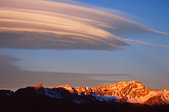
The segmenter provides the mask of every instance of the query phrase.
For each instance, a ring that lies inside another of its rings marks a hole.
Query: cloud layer
[[[49,72],[31,71],[27,71],[19,69],[18,67],[11,63],[15,62],[13,61],[17,61],[20,59],[6,55],[0,55],[0,89],[13,89],[15,90],[21,87],[38,84],[38,83],[42,83],[50,87],[58,85],[63,85],[68,84],[76,87],[77,86],[92,86],[90,87],[98,86],[104,84],[110,84],[117,81],[118,80],[122,80],[125,78],[133,78],[133,75],[125,74],[101,74],[79,73],[53,72]]]
[[[13,48],[43,49],[41,48],[50,49],[83,49],[106,50],[118,49],[124,45],[129,45],[126,41],[116,36],[117,34],[154,33],[164,33],[158,31],[147,28],[135,22],[123,17],[103,11],[92,8],[82,6],[77,4],[73,4],[65,2],[56,1],[34,0],[0,0],[0,47]]]

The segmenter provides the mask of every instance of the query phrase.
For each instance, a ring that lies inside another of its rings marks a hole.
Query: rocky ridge
[[[58,103],[60,101],[66,103],[82,104],[101,103],[103,102],[108,103],[120,102],[121,103],[135,103],[151,105],[160,105],[169,104],[169,89],[159,90],[152,90],[148,88],[147,88],[140,82],[136,81],[132,81],[126,82],[127,81],[123,81],[113,84],[100,86],[95,88],[83,87],[78,87],[74,88],[69,85],[65,85],[57,86],[50,88],[44,88],[41,83],[37,86],[33,87],[29,87],[20,89],[15,92],[4,90],[0,90],[0,96],[4,97],[5,96],[9,97],[10,96],[17,97],[15,98],[39,97],[43,97],[48,98],[57,99]]]
[[[82,95],[91,95],[95,94],[97,97],[97,98],[101,97],[100,98],[104,96],[105,99],[112,98],[112,97],[116,98],[116,100],[123,102],[136,103],[152,105],[157,104],[169,104],[169,89],[159,90],[151,90],[150,88],[146,88],[143,84],[143,83],[136,81],[128,81],[130,82],[124,81],[122,81],[115,84],[105,85],[94,88],[84,87],[80,87],[74,88],[68,85],[57,86],[53,88],[64,88],[70,92],[71,93]],[[103,101],[105,100],[103,99],[102,99]]]

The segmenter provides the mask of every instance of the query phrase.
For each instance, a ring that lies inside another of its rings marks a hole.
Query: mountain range
[[[157,112],[161,111],[165,112],[169,112],[169,89],[159,90],[151,90],[150,88],[146,88],[141,82],[136,81],[132,81],[126,82],[127,81],[123,81],[113,84],[100,86],[95,88],[85,87],[78,87],[74,88],[69,85],[65,85],[57,86],[51,88],[47,88],[43,87],[41,83],[37,86],[30,86],[25,88],[21,88],[14,92],[9,90],[0,90],[0,102],[1,108],[5,111],[27,111],[31,112],[36,111],[50,111],[48,112],[59,110],[59,112],[64,111],[81,111],[88,112],[93,111],[91,112],[98,111],[111,111],[115,110],[121,112],[121,111],[130,112]]]

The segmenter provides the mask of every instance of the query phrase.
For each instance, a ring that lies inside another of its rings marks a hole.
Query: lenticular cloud
[[[126,18],[119,16],[115,14],[111,14],[104,11],[98,10],[94,8],[85,7],[77,4],[71,4],[67,2],[54,1],[36,0],[0,0],[0,47],[13,48],[39,49],[82,49],[107,50],[118,49],[124,45],[129,45],[126,41],[121,38],[117,37],[116,34],[121,34],[144,33],[151,32],[158,33],[162,33],[145,27],[141,25]]]

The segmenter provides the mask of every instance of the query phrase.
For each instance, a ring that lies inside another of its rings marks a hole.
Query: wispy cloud
[[[107,83],[109,84],[114,82],[115,80],[119,80],[123,79],[127,77],[132,78],[133,76],[134,75],[124,74],[100,74],[84,73],[80,73],[62,72],[52,72],[34,71],[29,71],[23,70],[12,64],[14,61],[18,61],[20,59],[11,56],[5,55],[1,55],[0,53],[0,89],[13,89],[15,90],[19,88],[20,87],[37,84],[41,82],[41,83],[45,84],[50,87],[58,85],[63,85],[68,84],[76,87],[77,86],[97,86]]]
[[[98,10],[94,8],[81,6],[80,4],[76,4],[65,2],[61,2],[60,0],[56,1],[34,0],[0,0],[0,47],[17,48],[39,48],[62,49],[89,49],[102,50],[100,49],[107,50],[118,49],[124,45],[128,45],[127,41],[123,40],[123,39],[116,36],[116,34],[121,34],[144,33],[159,33],[164,34],[163,32],[157,31],[143,26],[137,23],[126,18],[120,16],[116,14],[107,12],[102,10]]]
[[[122,39],[128,41],[128,42],[132,42],[144,45],[148,45],[152,46],[161,47],[169,48],[169,45],[165,45],[153,43],[151,42],[147,42],[136,40],[126,39]]]

